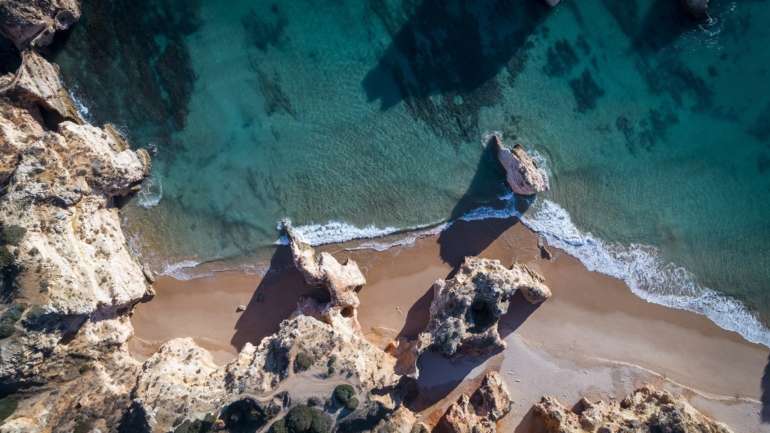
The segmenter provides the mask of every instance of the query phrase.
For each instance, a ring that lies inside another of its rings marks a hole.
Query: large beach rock
[[[357,309],[360,303],[357,293],[366,283],[366,279],[355,261],[348,260],[341,264],[332,254],[324,252],[317,254],[314,248],[303,240],[299,234],[293,229],[289,221],[283,221],[281,225],[284,233],[288,240],[295,266],[303,276],[306,283],[312,286],[323,287],[329,292],[330,302],[325,305],[317,305],[311,300],[306,300],[301,304],[302,310],[305,314],[319,316],[330,322],[334,320],[348,320],[352,326],[358,327],[357,316]]]
[[[496,422],[510,412],[512,403],[507,389],[498,372],[490,372],[484,378],[480,387],[470,397],[464,394],[459,397],[457,401],[448,408],[439,423],[440,430],[450,433],[496,433]]]
[[[81,13],[79,0],[3,0],[0,4],[0,33],[12,41],[20,50],[29,46],[35,46],[39,47],[47,45],[51,42],[56,31],[67,29],[79,19]]]
[[[505,344],[499,334],[497,325],[500,317],[508,311],[510,299],[520,289],[530,302],[541,302],[550,297],[550,291],[543,282],[543,278],[522,264],[515,264],[510,268],[506,268],[500,261],[474,257],[468,257],[451,280],[437,280],[433,286],[434,297],[430,309],[430,320],[425,332],[420,335],[421,349],[431,348],[447,356],[453,356],[457,354],[478,354],[487,353],[504,348]]]
[[[533,409],[534,416],[542,425],[547,433],[569,433],[635,431],[706,433],[732,433],[728,427],[712,420],[699,412],[683,399],[674,398],[670,393],[643,386],[621,401],[593,402],[583,399],[572,409],[567,409],[553,397],[544,397]]]
[[[498,160],[506,171],[506,179],[513,192],[520,195],[532,195],[549,190],[549,182],[547,174],[543,169],[538,167],[536,163],[521,145],[517,144],[512,148],[507,147],[504,143],[500,135],[496,134],[491,136],[488,145],[493,146],[493,150],[497,153]]]

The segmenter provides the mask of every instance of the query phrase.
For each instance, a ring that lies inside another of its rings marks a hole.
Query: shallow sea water
[[[535,0],[309,0],[275,1],[90,0],[84,4],[84,19],[51,53],[93,121],[118,123],[136,146],[157,148],[152,180],[125,212],[128,231],[136,248],[160,268],[169,263],[249,256],[277,241],[276,223],[288,217],[319,242],[369,236],[453,220],[480,206],[504,207],[497,198],[506,192],[501,171],[481,144],[485,133],[497,130],[541,154],[551,173],[553,191],[538,199],[529,213],[532,225],[581,250],[586,263],[612,249],[620,277],[650,272],[641,288],[658,301],[681,295],[698,296],[705,286],[743,302],[764,321],[770,316],[770,68],[770,4],[763,1],[712,1],[712,21],[693,24],[671,0],[572,0],[551,11]],[[717,297],[708,308],[718,308],[724,300]],[[567,234],[563,218],[567,212],[571,220]],[[645,268],[651,254],[657,264]],[[586,238],[602,241],[601,249]]]

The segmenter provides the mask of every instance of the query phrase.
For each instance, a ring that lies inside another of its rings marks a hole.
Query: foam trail
[[[372,239],[381,238],[390,235],[418,230],[437,225],[431,224],[407,228],[386,227],[382,228],[371,225],[360,227],[344,222],[336,221],[331,221],[325,224],[314,224],[294,226],[294,230],[304,242],[314,246],[336,243],[341,243],[353,240],[364,239]],[[288,244],[288,239],[282,235],[275,244],[284,245]],[[280,224],[278,227],[280,231]]]
[[[599,272],[624,281],[634,294],[647,301],[672,308],[685,310],[704,315],[723,329],[736,332],[749,341],[770,347],[770,332],[753,312],[738,301],[718,293],[714,290],[698,285],[695,276],[684,268],[664,260],[656,247],[638,244],[625,245],[607,242],[577,228],[566,210],[550,200],[538,200],[526,214],[522,215],[516,208],[517,197],[511,194],[499,197],[504,207],[481,207],[470,211],[459,218],[465,221],[475,221],[493,219],[519,218],[524,225],[547,240],[549,245],[563,250],[580,261],[589,270]],[[367,227],[361,228],[342,222],[331,222],[324,225],[308,225],[295,228],[305,240],[313,245],[343,242],[356,239],[380,238],[390,235],[412,231],[409,235],[390,241],[372,241],[363,243],[352,249],[372,249],[381,251],[398,246],[410,246],[421,237],[438,233],[452,226],[452,222],[428,225],[429,229],[421,228],[406,229]],[[286,243],[286,238],[280,238],[279,243]]]
[[[206,276],[193,272],[192,269],[193,269],[202,264],[203,263],[193,260],[183,260],[179,262],[166,264],[160,272],[160,275],[170,276],[178,280],[190,280],[199,277]]]
[[[163,198],[163,189],[161,180],[154,175],[152,175],[143,181],[141,188],[137,196],[137,204],[143,208],[148,209],[157,206]]]
[[[588,270],[599,272],[623,280],[637,296],[650,302],[673,308],[695,312],[706,316],[723,329],[737,332],[749,341],[770,347],[770,332],[762,323],[755,314],[738,301],[720,294],[713,290],[699,286],[693,274],[682,267],[665,261],[655,247],[637,244],[627,246],[606,242],[588,233],[583,233],[574,225],[569,214],[557,204],[548,200],[542,200],[531,215],[522,216],[522,223],[545,238],[550,245],[561,249],[581,261]]]
[[[90,123],[92,121],[90,109],[88,108],[82,100],[77,94],[75,87],[69,90],[69,95],[74,105],[76,110],[77,110],[81,117]]]

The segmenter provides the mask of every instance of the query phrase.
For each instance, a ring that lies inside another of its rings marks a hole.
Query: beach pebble
[[[246,310],[246,306],[244,305],[238,305],[236,308],[236,312],[242,312]]]

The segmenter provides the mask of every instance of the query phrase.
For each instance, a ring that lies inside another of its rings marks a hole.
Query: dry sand
[[[448,276],[464,256],[477,255],[500,259],[507,265],[515,261],[529,264],[544,275],[555,296],[537,309],[517,298],[500,326],[509,348],[487,359],[452,363],[435,356],[423,357],[420,384],[423,391],[417,405],[425,417],[433,419],[463,391],[470,389],[486,369],[498,369],[505,375],[515,401],[514,412],[503,421],[504,431],[528,431],[527,412],[543,394],[552,394],[567,404],[575,403],[582,394],[594,398],[620,397],[645,382],[652,382],[688,397],[693,405],[739,432],[770,432],[770,424],[761,424],[761,411],[770,416],[770,389],[764,395],[762,383],[770,387],[769,349],[746,341],[736,334],[719,328],[703,316],[650,304],[633,295],[623,282],[585,269],[577,260],[556,250],[552,261],[541,258],[535,235],[512,219],[457,223],[439,235],[417,240],[413,246],[392,248],[383,252],[347,249],[356,244],[330,246],[323,248],[339,257],[353,257],[363,269],[369,283],[360,293],[359,319],[368,338],[382,347],[395,336],[415,336],[426,324],[432,282]],[[133,320],[137,332],[131,346],[137,357],[151,354],[160,343],[171,338],[191,336],[204,347],[213,351],[218,362],[227,362],[246,341],[255,343],[276,330],[280,321],[290,315],[299,296],[317,293],[303,285],[300,275],[292,268],[286,249],[278,249],[266,277],[230,272],[185,282],[162,276],[156,284],[157,297],[151,302],[137,307]],[[235,312],[239,303],[247,307],[243,313]]]

